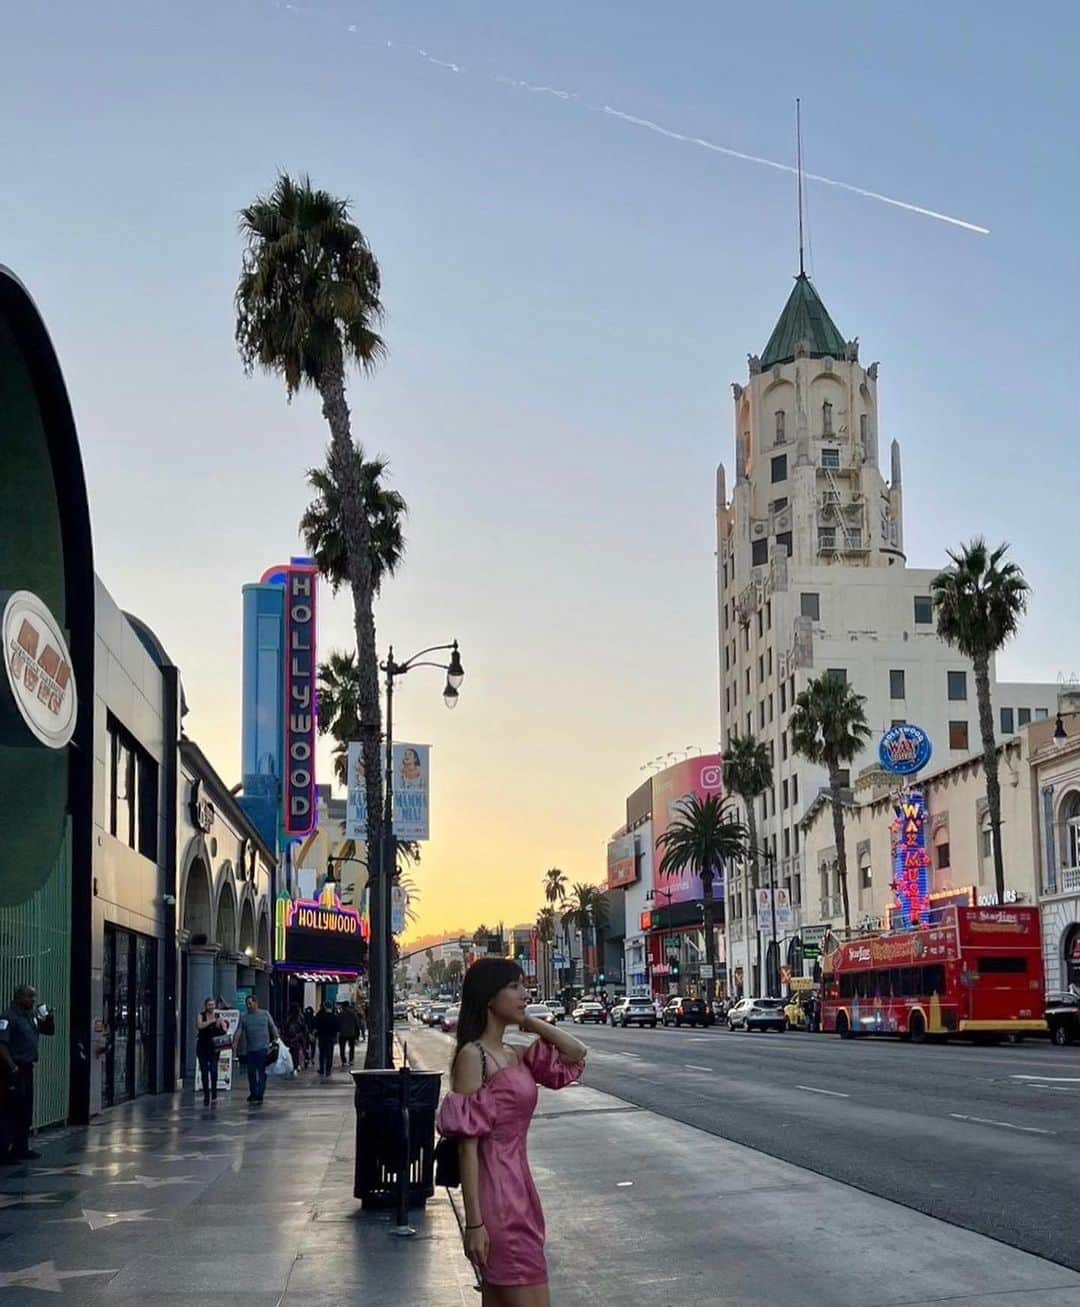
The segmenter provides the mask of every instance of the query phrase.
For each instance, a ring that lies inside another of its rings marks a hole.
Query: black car
[[[707,1017],[706,1006],[702,1000],[682,997],[676,997],[671,1000],[664,1009],[661,1020],[664,1026],[671,1024],[680,1027],[684,1025],[703,1026],[707,1025]]]
[[[1057,1045],[1064,1046],[1080,1040],[1080,995],[1070,991],[1048,993],[1046,997],[1045,1017],[1052,1042]]]

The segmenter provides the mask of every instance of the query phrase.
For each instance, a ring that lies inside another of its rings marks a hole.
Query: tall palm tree
[[[385,578],[394,574],[403,560],[405,551],[403,521],[408,511],[407,504],[399,492],[390,489],[383,483],[389,466],[385,459],[365,460],[361,451],[354,448],[350,456],[358,466],[357,476],[361,488],[362,502],[370,533],[371,574],[373,593],[378,593]],[[317,495],[301,517],[300,530],[308,550],[335,594],[348,580],[348,555],[345,547],[343,492],[334,472],[328,451],[326,467],[309,469],[306,480]]]
[[[379,749],[381,714],[373,605],[374,587],[370,523],[365,510],[360,457],[353,441],[345,381],[349,365],[369,372],[386,353],[378,330],[383,314],[379,266],[361,230],[352,222],[348,202],[314,186],[306,175],[296,179],[282,172],[269,195],[259,196],[240,212],[240,229],[247,242],[236,293],[236,343],[247,371],[258,367],[282,377],[289,399],[305,385],[317,390],[331,435],[329,469],[340,491],[347,577],[353,601],[357,659],[360,738],[363,750],[367,804],[368,846],[376,848],[382,812]],[[382,1064],[387,1044],[385,991],[391,974],[373,967],[372,1026],[367,1058],[370,1067]],[[374,893],[372,925],[373,937],[385,940],[385,893]]]
[[[543,983],[545,995],[550,994],[552,986],[551,981],[551,949],[554,942],[556,930],[556,914],[554,908],[547,906],[540,909],[537,915],[536,926],[537,939],[541,947],[544,961],[543,972]]]
[[[748,834],[748,849],[753,885],[756,889],[760,880],[756,804],[759,797],[773,787],[773,768],[767,744],[750,736],[732,735],[724,754],[724,778],[728,790],[739,795],[746,810]],[[749,932],[752,917],[750,887],[751,876],[747,876],[743,892],[743,909],[744,929]]]
[[[937,635],[973,661],[988,806],[991,825],[997,901],[1004,904],[1005,883],[1001,837],[1001,797],[989,673],[990,658],[1017,632],[1021,618],[1026,611],[1030,589],[1018,564],[1002,561],[1009,546],[1003,543],[991,551],[981,536],[948,555],[952,564],[932,580],[931,591],[937,616]]]
[[[680,800],[676,806],[674,822],[657,838],[657,845],[663,849],[659,870],[661,877],[692,871],[701,877],[703,892],[703,925],[705,933],[706,962],[713,968],[713,978],[708,987],[710,997],[715,991],[714,881],[726,863],[745,857],[747,850],[747,827],[724,805],[719,795],[706,795],[703,799],[693,793]]]
[[[568,878],[565,872],[557,867],[551,867],[544,874],[544,894],[547,902],[553,909],[563,904],[566,897]],[[564,947],[569,954],[569,927],[566,921],[561,921]]]
[[[583,944],[583,969],[584,965],[584,948],[590,928],[593,934],[594,963],[600,934],[608,923],[609,903],[606,890],[602,887],[579,882],[573,885],[569,895],[562,903],[560,909],[564,932],[574,928],[581,933]]]
[[[837,677],[825,673],[809,682],[807,688],[797,696],[790,724],[792,744],[797,754],[828,771],[838,871],[841,887],[845,933],[850,936],[850,907],[847,874],[846,846],[843,819],[841,771],[855,760],[873,734],[865,718],[865,698]]]
[[[317,696],[319,734],[331,734],[335,741],[333,754],[335,777],[341,785],[348,785],[347,747],[349,742],[358,738],[360,725],[358,680],[354,653],[337,650],[332,650],[328,658],[319,664]]]

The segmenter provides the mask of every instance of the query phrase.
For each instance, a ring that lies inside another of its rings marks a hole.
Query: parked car
[[[663,1011],[662,1022],[665,1027],[672,1024],[680,1028],[685,1024],[704,1027],[706,1023],[706,1006],[703,1000],[676,996],[670,999]]]
[[[582,1024],[589,1021],[599,1024],[605,1023],[606,1015],[605,1007],[600,1003],[593,1001],[581,1001],[572,1013],[572,1019],[574,1023]]]
[[[555,1023],[555,1016],[550,1006],[545,1003],[532,1003],[526,1006],[526,1015],[535,1019],[551,1023]]]
[[[1080,1040],[1080,996],[1070,991],[1062,992],[1047,993],[1045,1007],[1045,1017],[1052,1042],[1060,1047]]]
[[[752,1000],[752,1005],[743,1016],[743,1025],[747,1032],[772,1030],[781,1033],[785,1032],[788,1024],[784,1009],[784,1002],[782,998],[765,997]]]
[[[612,1026],[626,1027],[633,1024],[655,1028],[657,1024],[657,1014],[652,1000],[647,997],[622,997],[615,1002],[609,1014],[609,1019]]]
[[[459,1006],[450,1006],[444,1010],[439,1020],[439,1028],[448,1033],[453,1033],[457,1028],[460,1010]]]
[[[732,1005],[728,1010],[726,1019],[729,1030],[744,1028],[745,1016],[758,1000],[751,998],[742,998]]]

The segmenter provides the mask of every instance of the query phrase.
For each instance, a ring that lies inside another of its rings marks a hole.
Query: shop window
[[[950,721],[948,726],[949,738],[949,749],[954,750],[967,750],[969,746],[968,721]]]
[[[960,671],[947,671],[947,692],[949,701],[967,701],[967,685],[966,672]]]
[[[820,594],[813,592],[802,592],[800,596],[800,612],[802,617],[816,621],[820,621]]]
[[[922,596],[916,595],[914,599],[914,621],[916,625],[933,625],[933,604],[930,596]]]
[[[1000,710],[1000,730],[1002,735],[1010,735],[1015,733],[1015,726],[1014,709],[1010,707],[1002,707]]]
[[[771,460],[771,482],[774,484],[786,481],[787,477],[787,456],[784,454],[775,456]]]

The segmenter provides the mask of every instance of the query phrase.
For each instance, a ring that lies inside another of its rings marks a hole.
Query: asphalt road
[[[1041,1040],[997,1047],[915,1045],[884,1039],[844,1041],[832,1035],[735,1033],[719,1030],[573,1027],[591,1047],[587,1083],[618,1098],[1080,1270],[1080,1242],[1074,1222],[1080,1201],[1080,1048],[1058,1049]],[[791,1220],[801,1219],[795,1203]]]

